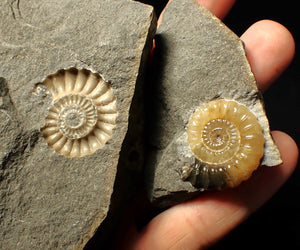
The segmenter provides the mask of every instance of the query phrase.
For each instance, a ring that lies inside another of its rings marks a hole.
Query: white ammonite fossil
[[[45,80],[41,83],[50,93],[52,97],[52,102],[48,109],[48,114],[45,120],[45,124],[41,129],[44,137],[50,148],[54,149],[58,153],[67,157],[81,157],[92,154],[98,150],[104,147],[108,140],[112,137],[113,129],[115,128],[117,115],[116,98],[110,84],[103,79],[100,74],[92,72],[86,69],[80,69],[72,68],[65,70],[61,70],[54,74],[47,76]]]
[[[212,101],[199,107],[192,115],[189,121],[187,131],[189,145],[196,159],[195,164],[189,168],[182,169],[182,179],[188,179],[196,186],[202,189],[219,188],[227,186],[234,187],[250,177],[253,171],[257,169],[264,154],[264,140],[263,131],[255,115],[245,106],[235,101],[229,100],[222,99]]]

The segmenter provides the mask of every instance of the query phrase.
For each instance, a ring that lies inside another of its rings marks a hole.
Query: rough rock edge
[[[142,45],[142,42],[138,51],[143,51],[142,55],[136,57],[138,62],[136,64],[139,69],[135,71],[139,73],[137,76],[133,75],[132,78],[137,79],[134,93],[128,116],[128,129],[124,140],[121,147],[119,163],[118,163],[116,176],[110,203],[108,210],[105,217],[97,216],[91,226],[88,232],[84,234],[74,248],[75,249],[88,249],[89,245],[95,245],[93,244],[101,245],[106,243],[106,237],[112,230],[116,222],[118,215],[122,210],[120,207],[124,201],[129,198],[131,193],[134,191],[133,187],[124,194],[123,195],[122,200],[116,199],[115,195],[120,198],[120,189],[124,189],[124,185],[127,186],[131,183],[121,183],[117,180],[121,179],[128,169],[124,169],[124,165],[128,159],[132,145],[128,144],[128,134],[130,133],[134,133],[136,124],[136,119],[132,119],[132,114],[137,115],[132,113],[132,109],[136,109],[140,104],[136,103],[135,99],[140,97],[143,86],[142,86],[146,64],[150,50],[153,44],[153,39],[156,31],[157,21],[153,7],[149,13],[149,23],[145,23],[144,25],[149,27],[147,31],[147,36],[145,32],[145,40]],[[134,143],[139,144],[138,140]],[[139,135],[142,136],[140,131]],[[137,140],[141,139],[140,136]],[[142,118],[138,116],[137,118]]]

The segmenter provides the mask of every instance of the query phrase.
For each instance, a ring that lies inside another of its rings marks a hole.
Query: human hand
[[[217,241],[238,225],[270,198],[291,175],[297,163],[298,151],[296,144],[287,134],[276,130],[272,134],[281,154],[283,161],[282,165],[270,168],[261,166],[248,181],[233,189],[228,189],[221,192],[211,192],[203,193],[196,199],[174,206],[158,215],[141,231],[137,230],[134,221],[135,214],[138,213],[138,207],[132,208],[126,219],[126,231],[122,230],[123,238],[118,249],[122,248],[133,249],[202,249]],[[240,38],[245,42],[248,59],[255,77],[263,92],[268,89],[274,80],[282,73],[292,60],[295,50],[294,41],[288,30],[278,23],[267,20],[263,20],[252,25]],[[234,0],[196,0],[219,18],[224,18],[234,3]]]

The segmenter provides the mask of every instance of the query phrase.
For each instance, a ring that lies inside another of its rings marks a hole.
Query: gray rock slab
[[[0,180],[0,249],[82,249],[100,225],[108,213],[116,175],[119,164],[120,153],[128,127],[129,113],[135,91],[136,82],[141,78],[142,66],[152,41],[156,26],[152,7],[130,0],[90,1],[69,0],[65,1],[47,1],[30,0],[26,1],[0,1],[0,8]],[[50,99],[43,95],[33,94],[37,84],[50,74],[70,67],[85,68],[100,73],[106,81],[110,82],[117,101],[118,114],[116,127],[111,138],[104,148],[91,155],[79,158],[68,158],[58,154],[48,146],[41,133],[41,128],[44,124]]]
[[[262,165],[273,166],[281,164],[280,154],[271,137],[267,118],[264,110],[262,96],[258,89],[257,84],[246,57],[244,46],[242,41],[217,18],[204,8],[192,0],[173,0],[166,8],[156,36],[156,78],[152,80],[152,85],[148,88],[152,93],[149,102],[150,143],[152,150],[149,157],[146,176],[149,194],[151,200],[161,206],[168,206],[185,200],[197,195],[199,191],[188,182],[182,181],[179,177],[178,169],[187,164],[192,164],[194,160],[193,154],[188,146],[186,130],[187,124],[192,114],[199,106],[212,100],[221,98],[235,100],[249,108],[256,116],[263,129],[265,140],[265,150]]]

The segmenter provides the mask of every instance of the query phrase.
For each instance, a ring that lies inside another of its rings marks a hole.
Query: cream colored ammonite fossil
[[[184,167],[181,171],[181,178],[190,181],[196,187],[203,190],[207,189],[229,187],[235,187],[250,177],[253,171],[257,169],[264,154],[264,138],[262,129],[255,115],[245,106],[235,101],[222,99],[215,100],[203,105],[195,111],[189,121],[187,131],[189,145],[195,157],[195,164],[188,167]]]
[[[103,147],[111,137],[116,124],[117,113],[116,98],[112,90],[111,85],[102,78],[100,74],[92,72],[86,69],[80,69],[73,68],[65,70],[61,70],[54,74],[47,77],[41,84],[45,86],[52,96],[52,102],[48,110],[48,114],[45,120],[45,125],[41,129],[45,139],[50,148],[54,149],[59,154],[68,157],[81,157],[92,154]]]

